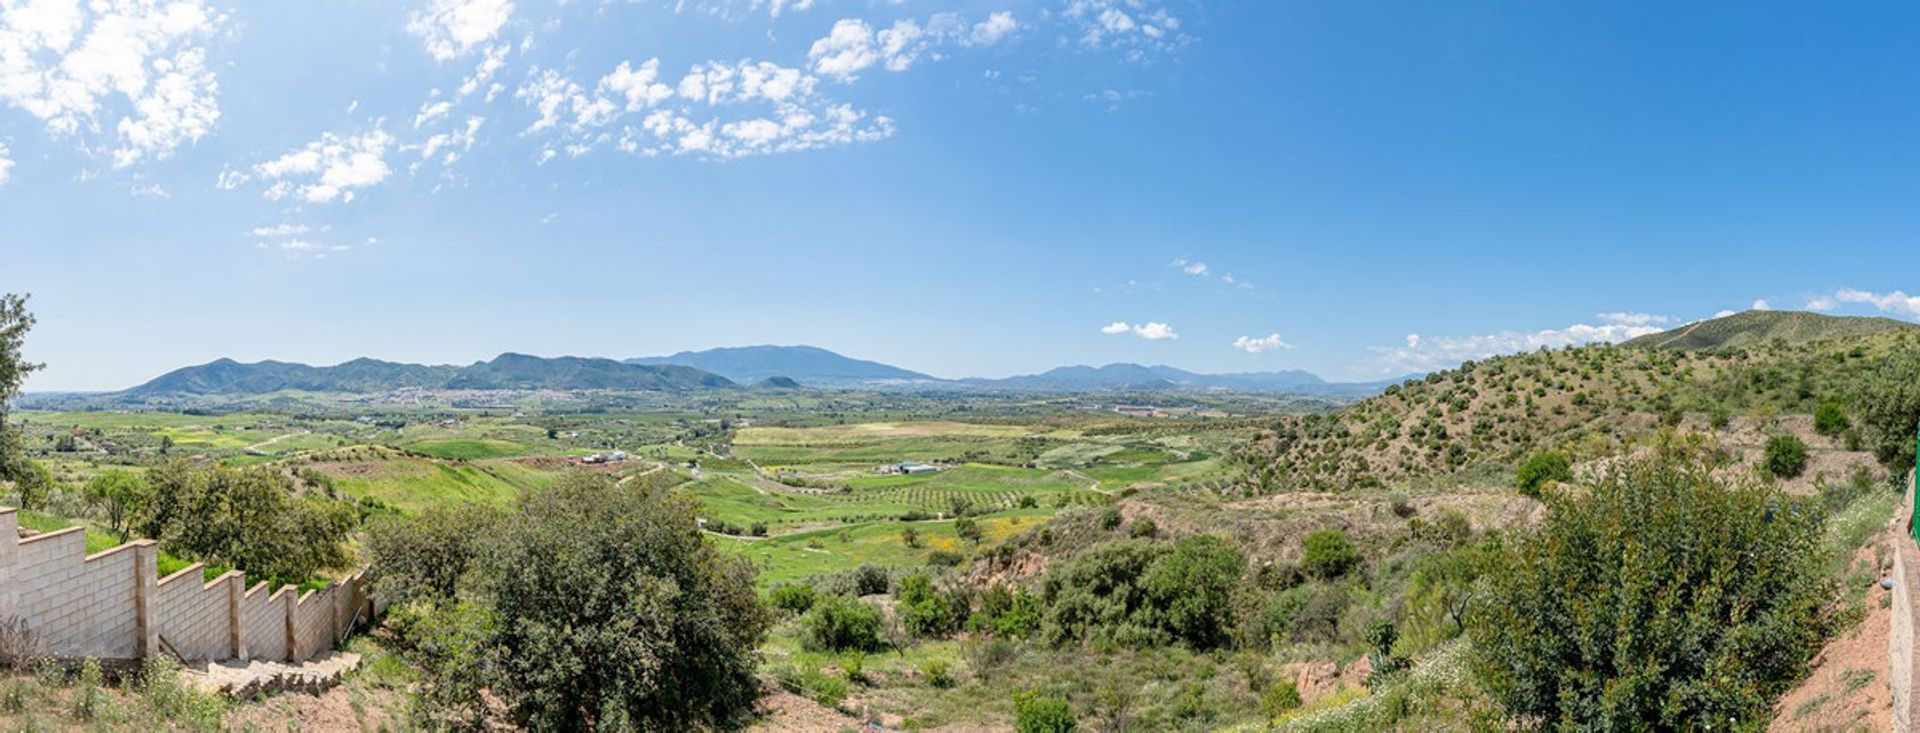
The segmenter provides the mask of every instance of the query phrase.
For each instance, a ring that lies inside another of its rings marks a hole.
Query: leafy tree
[[[1920,428],[1920,352],[1908,348],[1886,358],[1868,371],[1865,381],[1857,386],[1853,398],[1848,401],[1856,407],[1856,417],[1868,443],[1885,467],[1903,473],[1913,467],[1915,462],[1916,428]]]
[[[500,512],[483,506],[464,506],[456,508],[434,508],[415,516],[386,516],[371,522],[366,533],[365,546],[371,561],[367,575],[372,593],[386,602],[395,604],[424,599],[448,603],[455,598],[461,580],[471,568],[480,548],[480,543],[501,520]]]
[[[958,630],[969,609],[964,596],[943,595],[934,588],[930,576],[924,573],[916,573],[901,580],[897,607],[906,630],[913,635],[925,637],[941,637],[949,635]]]
[[[920,535],[916,528],[910,526],[904,528],[901,533],[902,543],[909,548],[919,548],[921,545]]]
[[[1362,557],[1342,531],[1330,528],[1313,531],[1303,541],[1303,557],[1300,569],[1308,575],[1321,580],[1331,580],[1343,576],[1359,565]]]
[[[1821,435],[1831,437],[1842,433],[1851,427],[1851,423],[1841,407],[1837,402],[1827,401],[1818,405],[1814,413],[1814,430]]]
[[[1556,451],[1542,451],[1533,454],[1516,472],[1516,486],[1523,495],[1538,498],[1550,483],[1564,483],[1572,480],[1571,463],[1566,455]]]
[[[505,703],[515,723],[534,730],[679,730],[730,725],[749,713],[756,696],[755,652],[771,621],[755,590],[751,563],[720,552],[696,530],[692,501],[653,487],[620,486],[603,475],[577,474],[522,497],[517,512],[507,514],[484,540],[472,574],[472,597],[485,600],[491,624],[485,643],[495,664],[487,687]]]
[[[138,534],[157,539],[171,551],[185,557],[244,570],[258,577],[278,582],[302,583],[321,569],[340,567],[349,563],[344,541],[357,522],[357,512],[350,503],[294,496],[293,478],[273,468],[236,469],[219,466],[201,468],[177,459],[152,469],[147,476],[149,488],[140,504],[130,507],[131,525]]]
[[[55,480],[51,472],[40,462],[20,457],[11,471],[15,492],[19,497],[20,509],[37,510],[43,507],[55,484]]]
[[[979,543],[984,537],[983,531],[973,519],[962,517],[954,522],[954,527],[957,535],[962,539],[975,544]]]
[[[116,534],[120,542],[125,542],[129,536],[130,510],[147,502],[148,488],[145,480],[138,475],[122,469],[109,469],[94,477],[84,488],[84,493],[89,503],[105,516],[110,530]]]
[[[32,464],[25,456],[20,436],[6,423],[9,410],[26,376],[45,366],[26,361],[22,353],[26,337],[37,321],[26,307],[27,296],[0,293],[0,480],[20,482],[34,478]],[[24,505],[30,488],[20,487]]]
[[[813,651],[867,651],[878,647],[882,621],[881,615],[877,609],[852,597],[841,595],[830,595],[817,600],[803,621],[801,641],[804,648]]]
[[[1826,606],[1835,588],[1823,574],[1820,546],[1824,525],[1818,505],[1790,498],[1765,485],[1724,485],[1698,455],[1663,445],[1655,457],[1630,460],[1582,494],[1549,497],[1549,517],[1541,528],[1510,546],[1499,558],[1499,572],[1487,575],[1488,594],[1469,626],[1477,656],[1475,665],[1490,691],[1512,716],[1566,729],[1696,729],[1765,722],[1771,702],[1804,672],[1803,664],[1829,628]]]
[[[1804,471],[1808,456],[1806,444],[1799,437],[1789,434],[1781,434],[1770,438],[1765,447],[1764,464],[1768,471],[1776,477],[1787,478],[1797,477]]]

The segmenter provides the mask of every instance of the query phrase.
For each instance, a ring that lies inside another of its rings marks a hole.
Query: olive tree
[[[1821,564],[1822,513],[1816,502],[1797,500],[1763,484],[1723,482],[1696,452],[1663,445],[1654,456],[1629,460],[1583,491],[1548,496],[1549,515],[1543,527],[1507,546],[1469,623],[1479,670],[1491,694],[1518,720],[1568,729],[1693,729],[1723,726],[1728,721],[1765,722],[1772,701],[1798,678],[1830,623],[1827,606],[1834,592]]]

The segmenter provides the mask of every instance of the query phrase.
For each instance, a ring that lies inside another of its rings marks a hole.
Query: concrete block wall
[[[58,657],[133,660],[176,654],[190,661],[237,659],[305,660],[332,648],[356,623],[370,621],[375,610],[367,599],[361,573],[302,595],[292,585],[270,590],[264,582],[247,588],[243,571],[232,571],[205,582],[203,565],[196,564],[160,579],[157,573],[158,546],[151,540],[136,540],[93,555],[86,555],[84,530],[77,528],[20,538],[15,510],[0,507],[0,618],[23,619],[43,652]]]
[[[1919,660],[1915,656],[1917,602],[1920,602],[1920,584],[1920,548],[1911,537],[1915,493],[1913,480],[1910,476],[1909,487],[1895,518],[1895,544],[1888,661],[1888,677],[1893,706],[1894,730],[1903,733],[1911,731],[1920,714],[1916,707],[1920,699],[1915,693],[1914,684],[1920,677]]]

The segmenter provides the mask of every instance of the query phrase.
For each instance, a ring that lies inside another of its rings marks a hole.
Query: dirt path
[[[293,433],[283,434],[262,442],[248,446],[245,450],[250,453],[266,454],[265,448],[288,438],[311,434],[310,430],[301,430]]]
[[[1887,674],[1889,633],[1892,612],[1887,603],[1891,592],[1874,584],[1864,600],[1868,613],[1856,626],[1828,642],[1811,663],[1811,674],[1776,703],[1769,731],[1884,731],[1892,729],[1892,702]],[[1883,546],[1895,535],[1883,533],[1876,541],[1856,554],[1856,561],[1874,562],[1876,548]]]

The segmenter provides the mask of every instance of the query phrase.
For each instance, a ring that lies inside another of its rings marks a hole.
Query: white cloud
[[[1727,309],[1723,309],[1713,314],[1712,318],[1716,319],[1736,315],[1738,311]]]
[[[1639,313],[1606,313],[1599,316],[1600,324],[1575,324],[1562,328],[1528,332],[1508,331],[1485,335],[1453,337],[1423,337],[1417,334],[1408,334],[1402,347],[1373,347],[1374,357],[1360,365],[1363,370],[1384,375],[1396,375],[1431,371],[1451,367],[1467,360],[1476,360],[1546,348],[1557,348],[1603,342],[1618,342],[1662,331],[1662,324],[1673,322],[1670,317]]]
[[[883,139],[894,133],[893,121],[818,95],[818,78],[801,70],[765,61],[715,61],[696,65],[672,84],[661,76],[657,58],[640,63],[623,62],[590,89],[551,69],[536,72],[514,95],[539,114],[523,134],[552,134],[562,138],[541,152],[540,163],[558,156],[557,148],[577,157],[605,144],[627,153],[645,156],[690,154],[721,158],[812,149]]]
[[[837,21],[827,36],[818,39],[810,47],[808,56],[812,72],[844,83],[855,81],[860,72],[877,65],[894,72],[906,71],[924,56],[939,59],[938,47],[950,44],[962,46],[987,46],[997,44],[1021,27],[1009,10],[990,13],[986,20],[970,24],[959,14],[948,12],[936,13],[923,20],[901,19],[878,31],[864,20],[848,18]]]
[[[380,183],[392,173],[384,155],[394,142],[393,136],[381,130],[347,137],[326,133],[317,141],[255,166],[252,174],[259,179],[277,181],[264,194],[273,201],[293,195],[309,203],[351,202],[356,197],[356,190]],[[306,183],[297,183],[295,179],[307,179]]]
[[[1169,324],[1158,322],[1148,322],[1136,325],[1121,321],[1117,321],[1101,328],[1101,332],[1109,335],[1132,334],[1142,339],[1156,341],[1177,339],[1178,335]]]
[[[429,54],[438,61],[448,61],[463,55],[475,47],[495,39],[512,15],[514,5],[508,0],[433,0],[429,8],[411,15],[406,29],[421,38]]]
[[[5,144],[0,144],[0,186],[4,186],[10,178],[10,174],[14,164],[13,160],[9,156],[9,150]]]
[[[1750,305],[1751,310],[1762,311],[1772,310],[1772,306],[1764,299],[1757,299]]]
[[[880,55],[874,45],[874,32],[865,22],[857,19],[844,19],[837,21],[827,36],[817,40],[811,45],[808,56],[814,72],[846,82],[854,80],[859,72],[879,62]]]
[[[252,236],[260,238],[281,238],[304,234],[313,230],[309,225],[283,223],[271,226],[256,227],[249,232]]]
[[[1133,327],[1134,333],[1141,338],[1148,340],[1176,340],[1178,336],[1170,325],[1158,322],[1150,322]]]
[[[1807,306],[1810,310],[1827,311],[1832,310],[1842,304],[1868,305],[1883,313],[1888,313],[1912,319],[1920,319],[1920,296],[1909,295],[1900,289],[1885,293],[1877,293],[1849,288],[1843,288],[1828,296],[1819,296],[1810,300]]]
[[[159,184],[149,184],[142,186],[135,186],[130,189],[129,193],[134,196],[146,198],[165,199],[171,198],[170,192],[164,187]]]
[[[1276,332],[1262,338],[1255,338],[1244,336],[1237,338],[1232,345],[1236,348],[1251,354],[1258,354],[1276,350],[1291,349],[1292,345],[1283,341],[1281,335]]]
[[[1069,0],[1062,16],[1079,36],[1074,41],[1087,49],[1111,49],[1119,51],[1129,60],[1143,60],[1149,53],[1173,50],[1192,40],[1181,31],[1182,21],[1164,8],[1159,0]]]
[[[182,145],[198,141],[212,130],[220,117],[217,76],[207,67],[207,51],[200,45],[225,20],[199,0],[146,1],[132,0],[98,0],[85,4],[72,0],[34,0],[0,6],[0,101],[36,116],[55,137],[113,135],[111,144],[84,148],[108,150],[115,167],[124,167],[147,159],[166,160]]]
[[[975,24],[971,29],[968,38],[969,43],[976,45],[993,45],[1015,32],[1019,26],[1010,11],[1000,11],[990,14],[987,20]]]
[[[443,100],[442,101],[423,104],[413,121],[413,128],[417,130],[428,123],[445,117],[452,110],[454,102]]]

